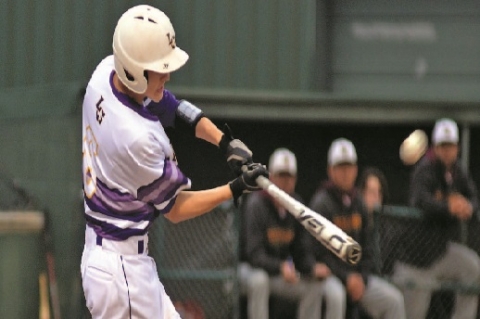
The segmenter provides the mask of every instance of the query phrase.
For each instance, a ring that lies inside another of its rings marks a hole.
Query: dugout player
[[[346,299],[344,287],[337,277],[331,275],[331,269],[321,261],[316,262],[312,250],[311,242],[313,238],[293,215],[292,215],[264,190],[253,194],[249,195],[244,204],[242,212],[241,251],[241,262],[239,266],[240,289],[246,292],[248,300],[248,319],[268,319],[270,314],[268,304],[270,295],[297,302],[297,319],[321,318],[322,298],[326,303],[325,319],[344,319]],[[285,148],[279,148],[274,151],[270,157],[268,166],[271,182],[301,203],[303,199],[295,191],[297,179],[297,161],[295,155],[289,150]]]
[[[106,57],[96,68],[88,84],[83,104],[83,174],[86,228],[85,243],[81,265],[82,282],[87,306],[93,318],[180,318],[159,280],[154,260],[147,255],[148,236],[146,231],[159,214],[176,223],[207,213],[222,202],[232,198],[237,199],[244,192],[258,190],[255,178],[261,175],[269,176],[263,165],[251,163],[251,152],[242,142],[222,133],[211,121],[204,117],[202,111],[187,101],[178,101],[173,94],[165,89],[165,84],[170,78],[170,74],[184,65],[189,55],[176,46],[174,29],[168,17],[158,9],[145,5],[140,5],[127,10],[118,21],[113,38],[113,56]],[[226,185],[202,191],[187,191],[192,184],[177,165],[173,148],[164,130],[180,122],[190,125],[195,136],[218,146],[225,152],[230,166],[235,169],[239,177]],[[249,167],[243,173],[240,167],[245,164]]]
[[[350,140],[340,138],[333,141],[328,152],[328,171],[329,181],[313,195],[310,204],[311,209],[327,218],[344,231],[362,246],[362,258],[357,265],[349,265],[341,260],[319,243],[316,243],[316,259],[325,260],[331,269],[333,274],[340,278],[344,284],[350,301],[361,306],[373,319],[405,319],[404,299],[402,293],[395,287],[377,275],[373,258],[373,249],[372,236],[369,235],[368,214],[361,196],[355,187],[358,169],[357,164],[357,156],[355,148]]]
[[[457,125],[452,119],[439,119],[435,124],[431,137],[433,149],[422,158],[415,168],[410,183],[410,205],[419,208],[423,215],[423,219],[419,221],[417,227],[411,227],[403,237],[403,245],[404,251],[400,255],[402,259],[395,264],[394,279],[400,282],[413,279],[416,283],[430,282],[440,279],[450,279],[465,283],[478,283],[480,274],[480,260],[476,252],[458,242],[458,233],[461,221],[467,222],[476,216],[479,206],[477,189],[472,179],[458,161],[458,151],[459,134]],[[424,319],[427,313],[432,291],[422,287],[418,289],[405,289],[404,294],[409,319]],[[456,297],[454,312],[452,318],[472,319],[476,317],[478,301],[478,296],[458,293]]]

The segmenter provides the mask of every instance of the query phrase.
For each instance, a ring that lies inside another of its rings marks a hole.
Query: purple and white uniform
[[[114,66],[113,56],[109,56],[98,65],[89,82],[83,104],[83,173],[85,216],[87,224],[85,248],[82,258],[82,277],[87,305],[94,318],[179,318],[157,275],[155,264],[147,254],[147,230],[156,217],[169,211],[174,204],[179,191],[190,188],[191,182],[180,170],[175,160],[174,151],[163,128],[173,125],[178,102],[172,94],[166,90],[161,101],[157,103],[147,100],[142,107],[126,95],[118,91],[113,84]]]
[[[178,101],[166,90],[163,99],[158,103],[151,102],[142,108],[130,98],[116,89],[113,84],[113,56],[109,56],[100,63],[93,75],[88,86],[83,106],[83,145],[84,159],[83,163],[85,194],[85,215],[88,225],[93,228],[97,234],[105,238],[116,240],[124,240],[133,235],[143,235],[158,214],[168,212],[172,206],[179,191],[190,187],[190,181],[180,170],[174,160],[174,153],[163,127],[172,126]],[[162,114],[161,120],[155,114]]]

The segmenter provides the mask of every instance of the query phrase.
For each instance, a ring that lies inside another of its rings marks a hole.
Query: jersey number
[[[98,154],[98,144],[96,140],[92,130],[90,126],[86,126],[83,138],[83,151],[82,149],[83,157],[83,177],[84,193],[87,198],[91,198],[95,194],[96,190],[96,175],[93,166],[92,162],[92,158]]]

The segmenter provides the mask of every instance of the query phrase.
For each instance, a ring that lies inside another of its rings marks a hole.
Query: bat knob
[[[355,243],[347,247],[346,254],[346,262],[352,265],[356,265],[361,259],[362,255],[362,250],[360,245]]]

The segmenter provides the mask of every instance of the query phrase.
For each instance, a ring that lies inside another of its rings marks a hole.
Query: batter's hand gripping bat
[[[314,237],[337,256],[348,264],[355,265],[360,261],[362,254],[361,246],[356,242],[342,230],[324,217],[310,209],[290,196],[275,185],[267,178],[263,176],[259,176],[256,180],[258,185],[272,196],[298,220]]]

